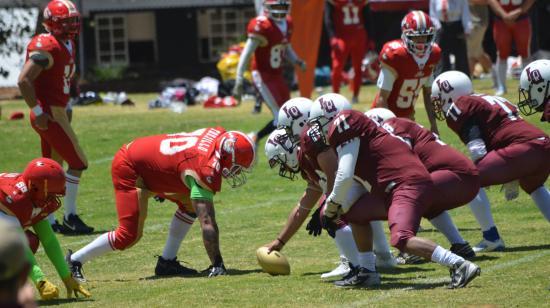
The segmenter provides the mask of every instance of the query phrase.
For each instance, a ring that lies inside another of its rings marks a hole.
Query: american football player
[[[312,107],[309,121],[312,127],[302,134],[311,136],[312,143],[302,145],[306,155],[317,152],[320,165],[324,171],[326,166],[336,165],[337,172],[326,172],[331,193],[327,198],[323,220],[325,225],[329,225],[352,208],[360,206],[370,221],[387,217],[391,235],[391,244],[401,251],[431,260],[450,268],[451,276],[450,288],[459,288],[465,286],[480,273],[480,267],[427,239],[415,236],[422,216],[431,206],[435,190],[428,171],[404,139],[389,132],[360,112],[339,107],[343,103],[330,99],[319,99]],[[354,180],[362,181],[364,187],[374,195],[385,199],[387,204],[380,206],[375,203],[366,205],[360,201],[354,204],[346,202],[348,192]],[[370,268],[360,268],[340,282],[341,286],[371,285],[371,281],[376,281],[378,274]],[[352,222],[353,217],[346,214],[345,218]]]
[[[362,80],[362,74],[361,67],[363,58],[367,48],[368,35],[364,25],[365,20],[367,0],[330,0],[326,2],[324,21],[330,42],[331,50],[332,67],[331,76],[332,89],[334,93],[339,93],[342,77],[342,72],[350,55],[354,73],[351,87],[353,92],[352,103],[357,103]]]
[[[299,146],[292,145],[285,129],[278,129],[271,133],[265,147],[267,157],[271,168],[279,166],[279,175],[286,178],[293,179],[298,172],[307,183],[306,190],[298,203],[289,216],[287,222],[276,239],[267,245],[269,250],[281,250],[292,237],[303,223],[311,210],[320,199],[320,207],[313,215],[306,228],[310,235],[316,236],[321,233],[320,211],[324,201],[323,195],[326,191],[326,177],[312,161],[301,152]],[[322,274],[320,278],[327,278],[349,274],[350,268],[358,265],[358,252],[351,229],[345,221],[341,220],[337,225],[337,229],[333,234],[329,233],[334,239],[340,253],[341,262],[337,268],[330,272]],[[376,266],[381,267],[392,267],[396,265],[385,240],[385,236],[380,222],[372,222],[373,230],[381,232],[375,235],[378,241],[374,243],[377,253]],[[382,236],[382,241],[378,238]]]
[[[520,77],[519,96],[518,108],[525,115],[530,115],[536,112],[542,112],[541,122],[550,122],[550,60],[538,60],[530,63],[522,72]]]
[[[401,25],[402,33],[401,39],[391,41],[386,43],[382,49],[379,57],[381,65],[381,69],[377,83],[379,90],[372,106],[390,109],[396,116],[408,118],[414,120],[415,109],[413,109],[421,88],[425,106],[432,132],[437,133],[437,125],[430,100],[430,88],[434,70],[441,58],[441,50],[435,42],[435,28],[429,16],[422,11],[412,11],[404,17]]]
[[[201,226],[204,245],[211,263],[209,270],[209,277],[227,274],[219,246],[219,233],[213,203],[213,195],[221,189],[222,177],[234,188],[246,183],[246,174],[251,168],[255,159],[254,144],[245,134],[237,131],[227,131],[220,127],[200,129],[190,133],[165,134],[139,138],[123,146],[115,156],[112,165],[112,175],[119,225],[115,231],[105,233],[86,246],[74,253],[70,251],[66,257],[74,277],[83,282],[82,264],[97,257],[114,250],[123,250],[131,247],[141,238],[148,208],[148,198],[154,196],[166,197],[177,202],[178,208],[171,222],[169,235],[163,254],[159,257],[156,270],[156,275],[188,275],[197,274],[195,270],[184,267],[177,262],[176,256],[181,242],[197,217]]]
[[[522,65],[527,65],[530,54],[530,44],[532,32],[531,24],[528,12],[536,0],[488,0],[489,5],[495,14],[496,17],[493,23],[493,35],[497,49],[498,58],[496,63],[497,81],[497,89],[495,95],[500,96],[507,92],[506,83],[507,63],[507,59],[510,55],[512,50],[512,41],[514,41],[517,52],[522,59]]]
[[[74,40],[80,31],[80,15],[74,4],[67,0],[54,0],[49,2],[43,12],[44,20],[43,25],[49,33],[36,35],[27,46],[26,61],[18,80],[18,86],[25,101],[31,110],[30,114],[31,124],[40,137],[43,156],[66,161],[68,165],[66,187],[66,194],[64,200],[65,211],[62,225],[56,222],[54,217],[50,216],[50,223],[59,231],[63,233],[86,234],[93,232],[93,228],[85,224],[77,214],[76,207],[76,199],[81,175],[88,165],[86,157],[79,145],[77,137],[72,128],[67,115],[66,108],[69,100],[71,79],[75,71],[75,59],[76,47]]]
[[[529,194],[546,219],[550,222],[550,192],[543,185],[550,172],[550,139],[544,132],[521,118],[516,107],[505,99],[501,97],[478,94],[474,94],[471,81],[465,74],[455,71],[448,71],[437,77],[432,86],[432,100],[439,119],[445,119],[448,126],[458,135],[469,150],[470,156],[479,170],[481,186],[485,187],[491,185],[504,184],[505,198],[509,200],[516,198],[518,194],[518,185]],[[491,246],[499,244],[487,240],[486,245]],[[490,209],[486,207],[483,211],[490,217]]]
[[[254,18],[250,21],[247,28],[248,38],[240,57],[235,85],[233,89],[233,96],[240,101],[243,87],[243,75],[249,64],[250,58],[254,55],[252,59],[252,75],[253,83],[272,112],[274,119],[266,124],[259,132],[250,134],[251,138],[256,143],[276,129],[279,109],[290,97],[290,92],[283,75],[283,58],[287,58],[292,63],[305,71],[306,63],[298,57],[290,44],[290,39],[292,31],[292,21],[289,14],[290,0],[263,0],[264,14]]]
[[[22,173],[0,173],[0,219],[5,220],[18,227],[24,229],[29,243],[26,254],[31,264],[30,277],[38,290],[41,299],[48,300],[59,298],[59,288],[48,280],[39,266],[34,255],[41,242],[46,253],[66,287],[68,298],[80,294],[88,298],[91,294],[81,286],[72,276],[64,259],[61,247],[46,217],[57,210],[61,206],[59,198],[65,194],[65,175],[61,166],[56,162],[47,158],[39,158],[30,162]],[[32,228],[34,233],[28,228]]]

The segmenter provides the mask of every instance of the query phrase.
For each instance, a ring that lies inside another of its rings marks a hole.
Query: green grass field
[[[303,192],[306,183],[300,180],[292,182],[279,177],[267,164],[261,143],[257,165],[245,186],[233,190],[225,184],[215,200],[222,253],[230,275],[213,279],[199,278],[176,278],[158,279],[154,277],[155,255],[161,254],[169,224],[176,207],[168,202],[158,203],[151,200],[143,238],[131,250],[108,254],[85,265],[84,270],[89,282],[85,285],[93,294],[93,298],[77,301],[40,302],[41,305],[60,304],[69,306],[112,307],[167,307],[287,306],[306,307],[345,306],[414,306],[439,307],[481,305],[538,307],[550,305],[550,227],[526,193],[521,192],[519,199],[506,203],[499,187],[488,189],[494,215],[501,234],[507,245],[506,252],[481,254],[476,259],[483,273],[465,289],[449,290],[444,287],[449,281],[448,270],[436,264],[403,266],[391,271],[383,271],[382,287],[378,289],[342,290],[319,278],[320,274],[334,268],[338,253],[332,240],[324,234],[314,239],[302,229],[282,250],[291,261],[291,276],[272,277],[262,272],[256,262],[255,249],[274,239],[286,221],[289,212]],[[121,145],[139,136],[187,131],[208,126],[221,125],[225,128],[247,132],[261,128],[272,117],[265,106],[261,115],[251,115],[252,104],[246,103],[235,109],[207,110],[199,106],[191,107],[181,115],[165,110],[148,111],[147,102],[157,94],[130,95],[138,107],[98,106],[75,108],[73,125],[89,161],[89,168],[82,178],[78,201],[78,209],[84,220],[96,228],[97,233],[89,236],[58,236],[63,249],[79,249],[103,232],[115,229],[117,222],[110,173],[110,161]],[[16,110],[28,111],[23,101],[2,102],[4,116],[0,123],[0,171],[21,171],[28,161],[40,155],[39,140],[26,119],[22,121],[6,121],[7,115]],[[197,222],[184,241],[178,259],[186,261],[188,266],[203,270],[210,264],[202,243],[200,229]],[[478,226],[467,207],[462,207],[451,213],[465,238],[473,245],[482,238]],[[62,284],[41,248],[36,256],[47,276],[61,288]],[[365,111],[375,95],[375,87],[367,86],[361,90],[361,103],[354,108]],[[424,220],[421,235],[433,239],[448,248],[447,241]],[[458,139],[444,124],[439,122],[443,140],[464,151]],[[539,114],[527,119],[550,134],[550,125],[538,122]],[[428,124],[421,102],[417,102],[417,118],[423,124]],[[476,90],[491,92],[488,81],[475,81]],[[507,98],[517,103],[517,93],[513,92]]]

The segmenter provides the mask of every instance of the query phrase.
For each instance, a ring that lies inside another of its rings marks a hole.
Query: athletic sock
[[[465,259],[440,246],[437,246],[432,254],[431,259],[432,261],[440,264],[447,267],[451,267],[456,264],[456,263],[465,261]]]
[[[170,226],[167,240],[162,254],[162,258],[166,260],[172,260],[176,258],[180,247],[183,240],[190,229],[192,225],[195,220],[195,218],[187,214],[177,210],[172,219]]]
[[[80,178],[66,173],[66,194],[64,200],[64,213],[66,218],[71,214],[76,214],[76,199],[78,191],[79,183]]]
[[[265,125],[257,134],[257,142],[262,139],[276,129],[276,126],[274,125],[274,121],[271,121]]]
[[[373,237],[373,244],[374,252],[378,255],[391,255],[391,251],[384,232],[384,225],[383,221],[371,221],[370,223],[372,231]]]
[[[376,271],[376,265],[375,267],[376,259],[375,254],[371,251],[369,252],[359,252],[358,255],[358,260],[359,266],[365,268],[370,271]]]
[[[497,72],[498,90],[502,89],[502,90],[506,91],[506,82],[507,64],[506,59],[502,59],[498,58],[496,66],[497,66]]]
[[[114,250],[109,241],[109,234],[114,237],[114,231],[110,231],[112,232],[105,233],[96,238],[96,239],[84,247],[77,251],[71,255],[71,261],[77,261],[83,264],[87,262],[92,259],[105,254]]]
[[[499,239],[498,232],[494,222],[490,208],[489,200],[488,199],[485,191],[482,187],[476,196],[469,204],[469,206],[479,225],[483,233],[484,238],[488,240],[494,241]],[[492,240],[486,237],[486,232],[490,232],[487,236],[494,238],[494,234],[498,238]]]
[[[430,220],[431,224],[445,236],[451,244],[462,244],[466,243],[456,227],[447,211],[445,211],[434,218]]]
[[[357,246],[354,239],[351,227],[349,225],[339,229],[335,233],[335,237],[334,239],[339,251],[341,255],[345,256],[351,264],[358,265],[358,256],[357,258],[358,251]]]
[[[546,189],[543,185],[530,194],[533,200],[546,219],[550,222],[550,193],[547,188]]]

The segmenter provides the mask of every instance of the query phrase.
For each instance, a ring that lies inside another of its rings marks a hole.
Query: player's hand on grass
[[[72,298],[73,294],[76,298],[77,297],[81,294],[85,297],[90,297],[91,293],[82,287],[72,276],[67,276],[69,277],[63,278],[63,281],[67,290],[67,298]]]
[[[37,287],[40,296],[42,300],[48,300],[57,299],[59,296],[59,289],[54,284],[50,282],[46,279],[45,279],[38,282]]]
[[[306,226],[306,230],[307,230],[309,235],[315,236],[319,236],[322,232],[321,218],[320,215],[321,207],[320,207],[312,214],[310,219]]]

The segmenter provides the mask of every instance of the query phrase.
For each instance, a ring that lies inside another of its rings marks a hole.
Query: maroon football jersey
[[[218,139],[225,131],[222,127],[200,129],[191,133],[182,133],[151,136],[136,139],[127,146],[128,159],[144,182],[147,188],[156,193],[182,193],[189,194],[189,188],[181,181],[181,174],[192,176],[200,186],[214,192],[220,191],[222,178],[220,169],[219,160],[215,153],[215,146]]]
[[[477,94],[460,97],[449,109],[446,113],[446,121],[449,127],[460,136],[463,128],[466,123],[473,120],[479,127],[488,151],[502,148],[513,143],[518,143],[546,136],[544,132],[522,119],[515,105],[501,97]]]
[[[41,34],[34,36],[28,45],[26,58],[28,60],[31,54],[38,52],[45,54],[50,60],[50,67],[46,67],[34,81],[34,86],[38,102],[44,109],[48,110],[47,106],[58,106],[65,107],[69,99],[71,79],[75,71],[75,64],[74,60],[76,48],[74,42],[70,41],[67,43],[71,46],[70,50],[65,46],[63,42],[59,42],[52,34]]]
[[[334,6],[332,13],[332,19],[334,27],[334,32],[336,37],[348,38],[352,39],[358,35],[365,35],[364,22],[363,9],[367,4],[367,0],[333,0],[329,2]]]
[[[53,205],[53,203],[47,204],[41,207],[35,207],[31,199],[29,190],[21,174],[17,173],[0,173],[0,210],[9,215],[16,216],[23,228],[29,227],[37,223],[42,220],[59,207]]]
[[[371,187],[377,191],[385,191],[389,184],[393,183],[398,184],[405,182],[421,182],[430,181],[429,173],[416,155],[402,138],[392,134],[384,129],[378,124],[359,111],[351,110],[339,112],[329,125],[327,139],[331,147],[336,148],[355,138],[360,138],[361,142],[355,172],[356,176],[369,183]]]
[[[438,170],[448,170],[456,172],[474,175],[478,175],[478,171],[471,160],[455,149],[447,145],[438,138],[438,136],[415,122],[404,118],[393,118],[383,122],[382,126],[387,130],[394,134],[410,141],[413,150],[418,156],[428,171],[431,172]]]
[[[546,122],[550,122],[550,102],[547,102],[543,111],[543,115],[542,116],[541,121]]]
[[[290,41],[292,30],[292,22],[290,16],[287,16],[287,26],[286,33],[282,32],[274,21],[266,16],[259,16],[252,19],[249,23],[247,27],[248,36],[255,38],[260,40],[260,45],[256,48],[252,62],[252,70],[257,70],[265,74],[283,74],[283,69],[282,64],[287,45]]]

